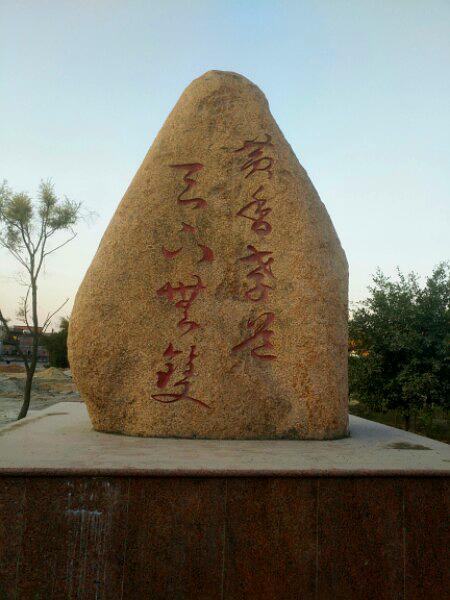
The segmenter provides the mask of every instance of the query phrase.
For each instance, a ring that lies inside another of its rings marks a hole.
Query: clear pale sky
[[[362,299],[377,265],[390,275],[397,267],[427,275],[439,261],[450,258],[450,117],[450,2],[446,0],[288,0],[152,0],[0,0],[0,179],[6,179],[15,190],[35,193],[41,178],[52,178],[57,191],[83,203],[99,215],[94,224],[80,226],[78,239],[49,259],[40,287],[42,315],[68,297],[72,299],[62,314],[68,314],[77,290],[111,216],[168,113],[191,80],[209,69],[233,70],[247,76],[266,92],[273,115],[320,193],[333,221],[350,263],[350,300]],[[0,249],[0,303],[6,314],[14,319],[17,298],[24,292],[16,281],[17,265]]]

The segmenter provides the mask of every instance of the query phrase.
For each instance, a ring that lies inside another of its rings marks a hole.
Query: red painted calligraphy
[[[182,249],[182,247],[181,247],[178,249],[172,251],[167,249],[164,247],[163,246],[162,250],[164,257],[168,259],[172,259],[178,255]]]
[[[198,275],[192,274],[195,283],[187,284],[180,282],[174,286],[168,282],[156,291],[157,295],[166,299],[182,312],[182,317],[177,324],[182,336],[201,328],[200,324],[191,317],[190,310],[195,300],[202,290],[207,289]],[[173,384],[174,391],[152,394],[151,399],[166,404],[174,403],[183,400],[188,400],[206,408],[210,408],[207,404],[191,395],[191,379],[194,374],[194,361],[199,356],[196,350],[196,345],[191,345],[187,362],[182,373],[183,377]],[[185,187],[177,197],[178,204],[190,206],[194,209],[204,208],[207,204],[205,199],[194,194],[192,190],[199,183],[193,176],[203,169],[203,164],[196,163],[170,164],[172,168],[183,171],[183,180]],[[164,361],[164,367],[156,373],[156,385],[159,390],[165,390],[176,376],[174,375],[177,368],[173,361],[177,361],[178,355],[182,354],[182,350],[176,349],[171,342],[163,353]],[[195,244],[202,253],[197,263],[211,262],[214,260],[214,251],[208,246],[197,241],[197,228],[189,223],[181,222],[181,228],[178,233],[193,236]],[[183,245],[172,250],[162,246],[162,255],[169,260],[175,259],[182,251],[186,251],[186,237],[183,236]],[[181,370],[182,366],[177,366]]]
[[[167,385],[174,370],[173,364],[169,362],[165,364],[168,370],[166,371],[158,371],[157,374],[157,384],[156,384],[158,388],[165,388]]]
[[[182,352],[182,351],[174,349],[174,348],[171,342],[163,354],[164,357],[172,359],[173,358],[179,354],[183,353]]]
[[[214,256],[213,250],[209,247],[203,244],[197,243],[197,246],[201,249],[202,253],[200,258],[196,263],[209,262],[213,262]],[[183,248],[181,247],[178,249],[172,251],[167,249],[164,246],[162,249],[163,255],[165,258],[170,260],[174,258],[181,252]]]
[[[209,405],[202,401],[190,395],[191,382],[191,378],[194,374],[194,360],[199,356],[196,352],[196,345],[191,345],[188,359],[186,364],[185,369],[182,373],[183,377],[172,385],[175,388],[180,388],[180,392],[166,392],[152,395],[151,397],[156,401],[166,404],[173,403],[183,400],[191,401],[209,409]],[[160,389],[166,387],[170,377],[174,371],[173,363],[165,363],[168,368],[168,372],[162,372],[160,370],[157,374],[158,378],[157,385]]]
[[[256,140],[247,140],[242,147],[234,151],[236,153],[251,151],[247,153],[248,159],[241,167],[241,171],[248,171],[244,178],[248,178],[256,172],[262,171],[267,173],[269,179],[272,178],[273,173],[272,168],[275,161],[272,157],[264,156],[264,151],[269,147],[273,147],[270,135],[266,134],[266,140],[261,142]]]
[[[178,327],[183,331],[183,335],[201,327],[197,322],[190,319],[189,314],[189,310],[199,293],[204,289],[206,289],[198,275],[191,275],[197,280],[195,284],[189,285],[179,282],[179,286],[173,287],[168,281],[164,286],[157,290],[157,294],[162,297],[166,297],[171,302],[175,303],[175,307],[182,309],[183,313],[183,317],[178,323]],[[180,299],[176,300],[179,295]]]
[[[251,229],[259,236],[266,236],[273,230],[269,222],[264,220],[272,210],[271,208],[265,206],[268,199],[258,198],[257,195],[263,191],[264,187],[261,184],[252,196],[253,201],[250,202],[238,211],[237,215],[250,220],[253,221]]]
[[[272,312],[265,312],[254,319],[249,319],[247,322],[247,328],[254,332],[247,338],[232,348],[231,352],[236,353],[250,346],[254,346],[251,351],[251,356],[264,360],[272,360],[276,359],[276,355],[266,353],[274,348],[271,339],[275,333],[269,328],[275,321],[275,314]]]
[[[199,263],[204,262],[212,262],[214,259],[214,254],[212,250],[212,249],[205,245],[201,244],[197,244],[200,249],[201,249],[203,254],[202,255],[201,259],[198,261]]]
[[[189,224],[182,222],[182,228],[180,229],[180,233],[195,233],[197,228]]]
[[[270,291],[274,289],[273,281],[275,277],[272,270],[274,260],[272,251],[266,250],[259,250],[250,243],[247,247],[249,254],[240,258],[241,262],[254,264],[255,268],[247,274],[247,278],[251,280],[253,286],[245,292],[245,298],[252,302],[267,302]],[[256,318],[247,320],[247,328],[252,331],[251,335],[232,348],[231,352],[235,353],[251,346],[251,356],[263,360],[273,360],[277,357],[269,352],[273,348],[272,339],[274,333],[270,326],[275,322],[275,314],[271,312],[264,312]],[[265,141],[260,141],[256,138],[252,140],[246,140],[241,148],[236,149],[233,153],[244,153],[247,159],[239,169],[245,173],[245,180],[258,172],[266,172],[268,179],[272,178],[275,159],[269,155],[269,149],[274,148],[270,135],[265,133]],[[268,205],[269,198],[263,197],[264,185],[260,185],[252,194],[252,199],[235,214],[252,221],[251,230],[261,237],[269,235],[272,231],[272,226],[267,219],[272,210]]]
[[[267,299],[269,291],[273,289],[273,287],[264,283],[266,277],[274,278],[272,270],[272,264],[274,260],[270,251],[259,251],[252,245],[248,245],[247,248],[250,252],[250,254],[239,259],[243,262],[256,263],[257,267],[247,274],[247,278],[253,280],[254,286],[245,293],[245,297],[253,302],[265,301]]]
[[[181,164],[171,165],[172,168],[186,170],[186,174],[184,175],[183,180],[186,186],[177,198],[179,204],[193,204],[195,209],[206,207],[207,203],[205,199],[200,197],[194,197],[188,198],[184,197],[186,193],[189,193],[192,188],[197,185],[197,181],[191,178],[192,175],[203,169],[203,165],[199,163],[191,163],[187,164]]]

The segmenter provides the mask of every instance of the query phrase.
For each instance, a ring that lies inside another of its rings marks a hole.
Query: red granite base
[[[0,477],[0,599],[97,599],[206,600],[374,599],[443,600],[450,589],[448,555],[448,521],[449,478],[445,476],[248,477],[124,476],[107,477],[11,476]]]

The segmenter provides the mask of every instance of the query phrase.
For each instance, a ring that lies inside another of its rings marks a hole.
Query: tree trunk
[[[26,372],[26,382],[24,391],[23,402],[20,412],[17,418],[17,421],[27,416],[29,408],[31,397],[32,384],[37,364],[38,351],[38,347],[40,336],[38,326],[39,327],[37,309],[37,282],[35,277],[31,275],[32,307],[32,316],[33,322],[32,335],[33,339],[31,360]],[[31,263],[34,270],[34,262],[32,259]]]
[[[405,430],[408,431],[410,430],[410,427],[411,417],[409,413],[406,413],[404,416],[404,418]]]
[[[31,397],[32,382],[34,374],[34,371],[33,374],[29,368],[27,372],[22,406],[19,414],[16,420],[19,420],[26,417],[29,408]]]

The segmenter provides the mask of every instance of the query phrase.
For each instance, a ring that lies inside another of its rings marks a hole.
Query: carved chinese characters
[[[247,247],[249,254],[240,258],[241,262],[251,264],[252,270],[246,275],[252,286],[245,293],[245,298],[252,302],[267,302],[269,295],[269,291],[273,290],[275,277],[271,267],[274,261],[273,252],[266,250],[259,250],[251,243]],[[273,348],[271,338],[275,333],[268,327],[275,322],[275,314],[271,312],[264,312],[257,317],[247,321],[247,327],[253,332],[250,336],[232,348],[233,353],[262,341],[262,345],[251,348],[251,357],[263,360],[274,360],[277,356],[264,352]],[[243,146],[235,151],[235,153],[245,153],[247,159],[241,167],[246,179],[258,174],[271,179],[273,174],[274,159],[268,155],[272,147],[271,136],[267,135],[265,141],[250,140],[245,142]],[[272,230],[271,224],[264,220],[273,209],[266,207],[267,200],[260,196],[265,193],[265,187],[262,183],[252,194],[252,201],[239,210],[236,214],[253,221],[251,229],[253,233],[260,237],[269,235]],[[253,216],[249,216],[248,210],[253,207]]]
[[[195,375],[194,360],[199,356],[196,352],[196,345],[191,345],[185,370],[180,380],[172,382],[175,372],[173,360],[178,354],[182,354],[182,350],[174,350],[172,342],[170,342],[163,354],[164,359],[169,361],[165,363],[166,371],[158,371],[156,386],[165,392],[150,395],[153,400],[164,403],[171,403],[183,400],[190,400],[208,409],[208,404],[189,395],[192,384],[192,379]],[[182,318],[176,323],[182,337],[194,331],[201,328],[200,324],[191,318],[189,312],[192,305],[200,293],[206,289],[198,274],[190,275],[194,280],[193,284],[187,284],[180,282],[174,287],[169,281],[156,291],[157,296],[164,297],[178,309],[182,311]],[[177,197],[178,203],[182,205],[192,205],[193,209],[203,208],[207,206],[206,199],[199,197],[185,197],[197,183],[191,176],[203,168],[203,164],[197,163],[172,165],[173,168],[186,171],[183,180],[186,186]],[[197,243],[198,247],[202,250],[202,256],[198,262],[211,262],[213,258],[213,252],[208,246]],[[171,251],[163,247],[163,256],[169,260],[175,259],[184,247]],[[180,232],[194,235],[197,230],[194,226],[182,222]],[[165,389],[172,383],[174,391],[169,392]],[[178,387],[182,391],[176,391]]]
[[[270,207],[266,206],[268,199],[261,197],[265,188],[262,184],[251,196],[252,200],[238,211],[237,215],[248,219],[253,222],[251,227],[252,231],[256,233],[260,237],[268,235],[272,231],[272,227],[266,218],[272,210]]]
[[[157,401],[164,403],[171,403],[183,400],[189,400],[207,408],[207,404],[189,395],[191,386],[191,378],[194,374],[194,359],[198,357],[196,353],[196,345],[191,345],[185,369],[182,374],[184,376],[173,384],[174,388],[177,388],[181,391],[173,392],[165,392],[152,394],[152,398]],[[179,350],[174,350],[171,343],[164,353],[164,357],[169,361],[164,364],[168,371],[157,371],[157,387],[164,390],[169,382],[170,379],[174,373],[174,365],[172,361],[179,354],[183,353]]]
[[[274,348],[270,338],[274,335],[274,332],[269,328],[273,323],[275,319],[274,313],[266,312],[261,314],[254,320],[249,319],[247,322],[247,326],[251,331],[251,335],[232,348],[232,353],[235,353],[244,348],[251,347],[251,356],[263,360],[274,360],[276,356],[266,352]]]
[[[211,71],[193,82],[185,91],[159,133],[115,213],[77,295],[71,319],[69,341],[71,368],[96,430],[146,436],[227,439],[330,439],[347,435],[347,266],[344,254],[327,213],[314,188],[273,119],[262,91],[238,74]]]

